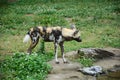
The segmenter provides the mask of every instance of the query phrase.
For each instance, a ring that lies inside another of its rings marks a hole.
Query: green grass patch
[[[0,43],[3,45],[0,45],[1,50],[0,53],[4,53],[8,52],[25,51],[29,45],[29,44],[26,45],[22,43],[22,40],[24,36],[31,27],[41,26],[58,26],[67,27],[74,23],[79,30],[80,28],[82,40],[83,42],[79,44],[78,43],[73,41],[65,43],[65,52],[78,49],[84,47],[113,47],[120,48],[120,38],[119,40],[120,34],[120,27],[119,18],[120,20],[119,13],[119,5],[120,1],[116,1],[112,0],[108,1],[109,0],[102,1],[104,0],[98,1],[100,0],[80,0],[82,1],[77,0],[73,1],[74,0],[49,0],[51,1],[43,0],[34,0],[36,1],[28,0],[16,0],[12,2],[7,1],[3,1],[2,4],[6,4],[0,7],[0,33],[1,38],[0,39]],[[50,47],[47,47],[49,43],[48,42],[45,46],[47,51],[54,52]],[[52,45],[50,42],[50,46]]]

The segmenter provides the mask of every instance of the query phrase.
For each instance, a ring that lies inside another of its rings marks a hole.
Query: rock
[[[114,66],[106,71],[110,72],[115,72],[120,71],[120,65],[114,65]]]
[[[65,55],[65,57],[69,58],[70,60],[79,58],[80,57],[77,51],[70,51],[72,52],[67,52]]]
[[[99,78],[103,78],[107,77],[109,79],[107,80],[111,80],[112,77],[112,80],[119,80],[120,78],[120,65],[114,65],[112,68],[108,69],[107,70],[105,75],[103,75],[99,76]],[[102,80],[103,79],[101,79],[101,80]]]
[[[105,69],[107,69],[111,68],[115,65],[120,65],[120,61],[115,59],[110,59],[112,58],[108,59],[105,59],[99,60],[93,63],[93,65],[97,65],[101,66]]]
[[[100,66],[93,66],[89,67],[85,67],[81,69],[78,70],[82,72],[82,73],[90,75],[95,76],[102,73],[103,71],[102,72],[102,67]]]
[[[101,59],[115,56],[115,54],[106,50],[102,49],[90,48],[83,48],[79,50],[78,49],[78,54],[89,57],[98,58],[96,59]]]

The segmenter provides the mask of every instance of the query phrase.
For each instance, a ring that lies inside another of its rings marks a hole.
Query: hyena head
[[[71,28],[74,32],[73,35],[73,39],[79,42],[83,41],[82,40],[80,36],[81,35],[79,30],[77,30],[75,25],[73,24],[72,23]]]
[[[80,33],[79,29],[78,31],[77,29],[73,34],[73,39],[77,41],[78,42],[82,42],[82,40],[80,36],[81,36]]]
[[[39,28],[35,27],[36,28],[31,28],[29,32],[28,31],[28,35],[30,35],[30,37],[33,43],[37,41],[39,39],[40,35],[40,33]]]

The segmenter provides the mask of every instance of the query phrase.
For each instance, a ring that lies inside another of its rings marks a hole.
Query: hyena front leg
[[[58,43],[56,42],[54,43],[55,51],[55,58],[56,64],[59,64],[58,57]]]
[[[64,46],[62,41],[59,45],[60,45],[61,51],[62,56],[63,60],[64,63],[68,63],[65,58],[64,53]]]

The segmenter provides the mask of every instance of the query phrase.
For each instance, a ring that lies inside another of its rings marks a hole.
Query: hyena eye
[[[79,31],[78,30],[74,32],[73,35],[75,36]]]
[[[36,32],[35,34],[35,32],[31,34],[31,38],[33,42],[33,43],[37,41],[39,38],[39,33]]]
[[[36,37],[38,35],[36,33],[32,33],[31,35],[32,37]]]

